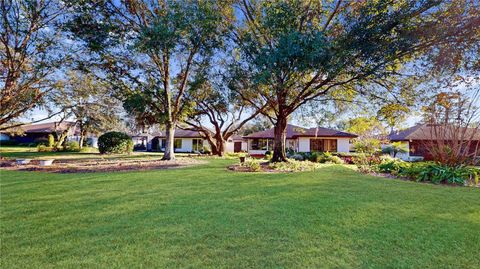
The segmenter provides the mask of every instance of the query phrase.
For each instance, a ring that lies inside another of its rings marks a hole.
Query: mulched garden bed
[[[269,162],[265,162],[263,163],[259,163],[260,165],[260,169],[258,170],[253,170],[251,167],[238,164],[228,166],[227,169],[232,171],[239,172],[277,172],[275,173],[281,172],[285,172],[272,169],[269,165]]]
[[[23,165],[17,164],[15,160],[10,160],[4,159],[0,160],[0,169],[8,170],[27,171],[39,171],[57,173],[74,173],[97,172],[130,171],[142,170],[163,169],[179,168],[184,167],[206,163],[204,161],[191,158],[181,158],[171,161],[165,161],[157,159],[153,160],[131,159],[89,159],[85,160],[81,159],[55,160],[51,166],[39,166],[39,160],[32,160],[29,164]]]

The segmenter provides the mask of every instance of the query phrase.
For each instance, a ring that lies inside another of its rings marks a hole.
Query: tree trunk
[[[287,161],[286,154],[286,137],[287,117],[285,116],[279,116],[276,123],[274,127],[274,135],[273,156],[271,160],[271,162],[285,162]]]
[[[174,147],[174,140],[175,128],[175,124],[173,123],[167,123],[166,126],[166,142],[164,155],[162,159],[163,160],[175,160]]]
[[[217,151],[216,155],[223,157],[225,155],[226,143],[224,139],[223,138],[219,138],[216,143]]]
[[[80,134],[79,143],[79,148],[82,149],[83,147],[84,142],[86,133],[84,130],[81,130]]]
[[[217,147],[215,143],[211,144],[213,143],[209,143],[211,148],[211,154],[213,155],[217,155],[219,154],[218,151]]]
[[[63,145],[68,134],[68,129],[66,130],[64,130],[59,137],[59,138],[55,146],[55,149],[58,150],[59,150],[62,145],[63,147]]]

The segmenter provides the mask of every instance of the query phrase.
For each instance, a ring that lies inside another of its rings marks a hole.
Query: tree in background
[[[372,116],[361,116],[363,117],[358,117],[347,120],[345,126],[345,131],[359,135],[359,139],[372,138],[380,139],[386,135],[386,131],[384,126],[382,124],[376,117]]]
[[[390,132],[392,132],[397,128],[398,128],[406,121],[408,114],[410,111],[409,107],[396,103],[392,103],[394,104],[389,104],[382,106],[379,111],[378,109],[377,115],[378,119],[385,122],[390,128]]]
[[[238,94],[223,86],[223,79],[217,83],[203,76],[190,84],[188,98],[194,105],[193,111],[184,122],[189,127],[185,129],[198,131],[209,143],[213,154],[220,156],[224,155],[226,148],[226,141],[244,127],[250,121],[259,115],[263,108],[255,108],[238,96]],[[213,131],[209,128],[213,126]]]
[[[253,121],[246,124],[239,130],[239,133],[245,136],[257,132],[264,131],[273,127],[272,123],[268,120],[261,117],[257,118]]]
[[[372,116],[364,116],[351,119],[346,121],[345,126],[345,131],[356,134],[359,136],[353,143],[355,151],[359,152],[368,153],[372,154],[379,151],[381,147],[382,141],[385,137],[386,131],[383,125],[376,117]]]
[[[379,99],[385,102],[400,102],[412,95],[413,88],[396,88],[384,82],[389,78],[399,76],[404,63],[415,61],[421,58],[425,61],[430,60],[425,55],[443,48],[454,47],[461,43],[464,48],[475,43],[479,34],[476,27],[480,20],[478,16],[478,6],[467,1],[336,1],[329,2],[317,1],[253,1],[243,0],[238,6],[243,16],[233,37],[238,47],[238,60],[231,68],[236,71],[236,79],[232,85],[240,94],[254,106],[269,106],[263,114],[271,119],[275,124],[275,130],[273,162],[286,161],[285,149],[287,118],[305,103],[337,91],[348,92],[371,99]],[[462,58],[457,58],[457,64],[462,62]]]
[[[87,134],[94,134],[98,135],[107,131],[115,129],[120,123],[119,110],[120,104],[117,99],[112,97],[109,85],[102,81],[97,80],[92,74],[83,74],[79,72],[69,72],[66,80],[61,85],[55,94],[51,94],[49,98],[52,104],[63,111],[66,118],[73,117],[80,131],[79,147],[83,147]]]
[[[62,65],[67,61],[66,47],[62,46],[60,21],[65,18],[68,5],[64,2],[35,0],[31,1],[1,0],[0,5],[0,60],[1,64],[0,79],[0,131],[22,124],[14,122],[17,118],[23,116],[30,110],[42,104],[47,93],[53,90]],[[48,118],[54,115],[49,115]]]
[[[184,99],[188,84],[197,71],[207,68],[217,48],[223,44],[222,36],[228,29],[229,17],[233,16],[233,9],[227,2],[223,3],[216,1],[150,1],[128,0],[118,1],[107,0],[99,2],[86,0],[88,4],[81,3],[77,5],[77,17],[69,24],[73,33],[84,40],[97,66],[105,73],[104,77],[114,85],[120,98],[124,99],[126,109],[137,116],[141,115],[147,118],[148,123],[164,124],[166,128],[166,144],[163,159],[168,160],[174,159],[174,131],[179,122],[183,121],[191,110],[193,105]]]
[[[424,120],[429,128],[429,133],[425,134],[429,139],[424,142],[424,146],[434,161],[448,166],[471,165],[475,165],[480,155],[480,89],[477,88],[474,92],[469,95],[458,91],[450,92],[445,92],[438,94],[432,103],[424,108]]]

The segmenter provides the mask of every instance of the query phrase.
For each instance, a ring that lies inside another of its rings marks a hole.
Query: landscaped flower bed
[[[356,157],[355,162],[360,171],[366,173],[378,174],[379,173],[391,175],[391,176],[419,182],[430,182],[436,184],[446,184],[472,186],[479,186],[480,168],[460,165],[456,166],[449,166],[433,162],[406,162],[399,159],[394,159],[387,155],[386,156],[374,157]]]

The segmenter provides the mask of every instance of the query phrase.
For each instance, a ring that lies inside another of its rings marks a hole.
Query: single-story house
[[[28,124],[17,127],[18,131],[13,129],[10,133],[9,130],[3,131],[1,138],[4,141],[14,141],[18,143],[24,143],[26,144],[31,143],[48,142],[48,134],[59,134],[64,131],[68,130],[66,141],[79,141],[80,137],[80,128],[74,122],[68,121],[64,121],[60,122],[53,122],[33,124]],[[96,146],[97,141],[96,137],[90,136],[88,137],[92,140],[93,146]]]
[[[208,143],[202,136],[198,131],[185,130],[181,129],[176,129],[174,136],[174,152],[200,152],[209,147]],[[163,131],[146,136],[133,136],[134,141],[147,141],[147,150],[156,151],[164,151],[166,143],[166,135],[164,131]]]
[[[400,142],[405,145],[405,149],[409,150],[405,153],[398,153],[396,157],[406,160],[419,160],[423,159],[427,160],[431,160],[431,157],[429,153],[428,147],[432,145],[432,140],[442,139],[448,143],[449,137],[455,138],[455,135],[451,132],[459,131],[466,134],[467,137],[473,134],[473,140],[470,146],[469,152],[477,151],[477,155],[480,154],[479,150],[480,150],[480,141],[480,133],[478,130],[468,129],[464,133],[465,129],[442,127],[439,126],[435,129],[433,125],[427,124],[419,124],[405,130],[392,133],[388,137],[391,142]],[[437,134],[434,133],[436,129]],[[439,135],[438,132],[442,132]]]
[[[242,152],[246,152],[248,148],[247,141],[246,139],[239,135],[233,135],[227,140],[226,145],[226,152],[235,152],[233,153]]]
[[[288,124],[286,130],[286,148],[298,152],[350,152],[351,145],[350,140],[359,136],[353,134],[332,129],[320,127],[312,128],[304,128]],[[268,151],[273,151],[274,128],[272,128],[267,130],[253,133],[243,137],[246,141],[246,147],[249,154],[254,155],[264,155]]]

